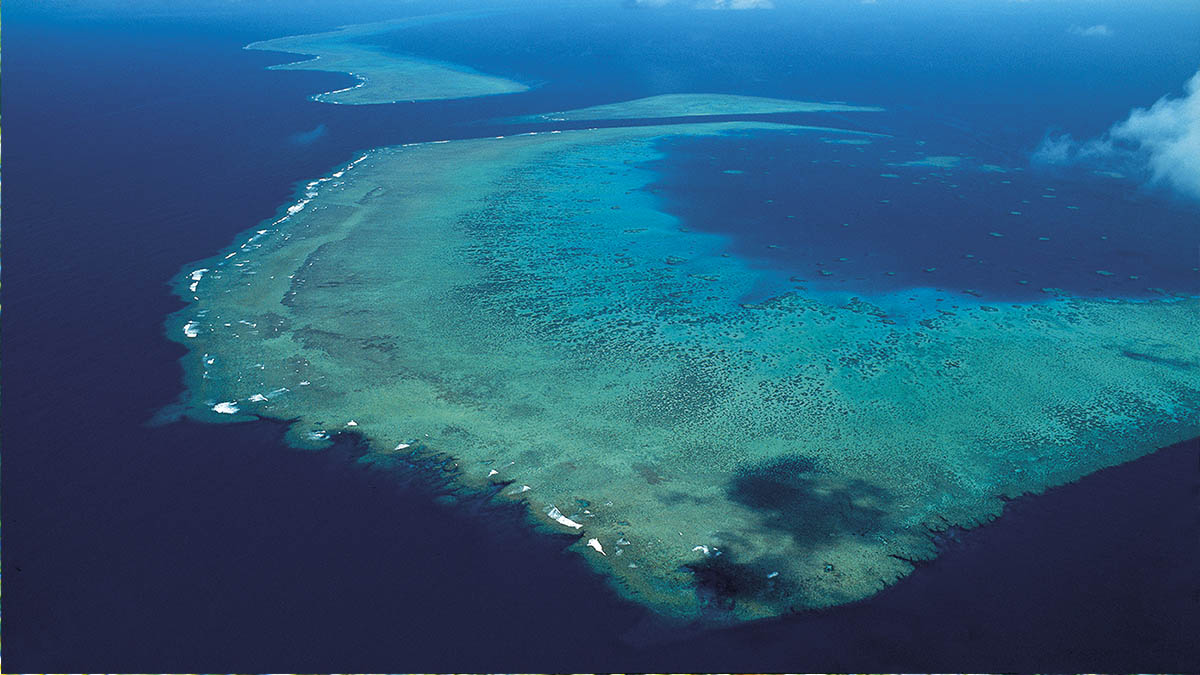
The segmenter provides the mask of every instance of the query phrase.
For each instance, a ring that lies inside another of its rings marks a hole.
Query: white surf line
[[[341,178],[358,164],[368,158],[369,152],[350,162],[343,168],[329,175],[311,181],[305,185],[305,195],[286,209],[286,214],[270,224],[273,227],[279,225],[297,213],[301,212],[305,207],[309,203],[319,195],[318,187],[323,183]],[[258,235],[265,234],[271,230],[259,230]]]
[[[337,105],[344,102],[324,100],[324,97],[332,96],[354,90],[362,87],[366,85],[368,81],[366,77],[354,72],[346,71],[341,71],[357,79],[357,83],[349,87],[313,95],[310,99],[319,102]],[[314,61],[317,59],[311,59],[308,61],[295,62],[298,63],[304,63]]]
[[[443,139],[402,143],[395,147],[405,148],[436,144],[445,144],[457,141],[494,140],[499,140],[511,137],[528,136],[535,136],[544,133],[562,133],[559,131],[553,131],[549,132],[541,131],[531,131],[520,133],[487,137],[480,136],[455,139]]]
[[[305,206],[319,195],[318,187],[323,183],[343,177],[347,172],[369,157],[369,152],[360,156],[329,176],[325,176],[308,182],[305,186],[304,196],[291,205],[287,207],[285,215],[275,220],[266,228],[258,230],[234,251],[225,255],[217,267],[223,267],[225,262],[235,257],[240,252],[250,248],[260,248],[259,240],[275,231],[275,227],[287,220],[292,216],[304,210]],[[197,292],[198,286],[205,273],[212,271],[208,268],[200,268],[191,272],[187,275],[191,282],[188,287],[193,294]],[[190,337],[195,337],[193,322],[190,322],[184,332]],[[238,262],[234,267],[242,267],[248,262]],[[193,295],[193,300],[199,301],[199,296]]]

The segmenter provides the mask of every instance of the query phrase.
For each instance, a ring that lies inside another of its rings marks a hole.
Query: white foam
[[[366,84],[366,80],[360,76],[355,77],[360,77],[360,81],[356,84],[352,86],[341,89],[328,92],[318,95],[316,98],[320,99],[322,97],[338,94],[362,87]],[[348,74],[354,75],[352,72]],[[332,103],[338,103],[337,101]]]
[[[551,519],[565,526],[577,529],[582,529],[583,525],[565,516],[555,506],[551,505],[547,511],[547,516]]]
[[[698,552],[696,551],[702,552],[706,556],[712,556],[712,550],[708,546],[704,545],[698,545],[692,548],[692,552]]]
[[[406,449],[410,447],[410,444],[406,443],[399,443],[395,448],[395,450],[402,450]]]
[[[249,401],[254,402],[262,402],[269,401],[267,397],[261,394],[256,394],[249,397]]]
[[[603,549],[601,544],[597,538],[592,538],[587,541],[587,546],[595,550],[603,555],[607,555]]]
[[[200,325],[195,321],[188,321],[183,328],[183,332],[187,338],[194,338],[198,337],[199,333],[198,329]]]
[[[496,470],[493,469],[489,471],[488,476],[489,477],[496,475],[500,472]]]
[[[212,411],[222,414],[233,414],[238,412],[239,408],[235,402],[220,402],[212,407]]]
[[[354,420],[352,419],[346,423],[346,426],[350,427],[354,427],[358,426],[358,423]]]

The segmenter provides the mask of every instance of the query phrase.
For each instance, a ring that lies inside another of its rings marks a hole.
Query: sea
[[[446,9],[444,3],[195,0],[187,3],[11,0],[6,4],[4,122],[9,131],[3,236],[2,387],[3,640],[9,672],[329,671],[690,672],[1191,671],[1200,659],[1200,441],[1187,442],[1007,505],[1003,517],[973,530],[940,533],[941,555],[877,596],[852,605],[741,625],[678,625],[621,598],[556,536],[532,532],[519,508],[450,494],[419,470],[382,472],[354,461],[365,451],[348,436],[319,453],[287,447],[281,421],[205,425],[164,415],[181,397],[183,348],[165,336],[164,319],[183,305],[168,285],[188,263],[210,256],[287,203],[297,187],[370,148],[415,141],[495,135],[507,129],[498,119],[676,92],[733,93],[884,106],[888,113],[789,114],[778,119],[890,134],[891,142],[869,146],[823,143],[819,136],[718,142],[711,139],[666,140],[653,189],[687,227],[728,235],[736,252],[785,277],[844,294],[883,295],[917,287],[1010,302],[1037,301],[1048,287],[1081,296],[1142,298],[1200,292],[1200,207],[1159,184],[1030,161],[1049,134],[1091,138],[1164,95],[1178,96],[1200,63],[1200,7],[1192,2],[835,2],[777,3],[771,11],[708,11],[613,2],[494,4],[475,20],[419,26],[379,39],[381,47],[459,63],[535,85],[530,93],[468,100],[361,106],[315,103],[310,96],[354,83],[344,74],[265,70],[296,56],[241,49],[255,40]],[[956,166],[911,162],[953,156]]]

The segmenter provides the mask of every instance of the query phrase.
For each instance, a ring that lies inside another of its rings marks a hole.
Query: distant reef
[[[283,37],[250,43],[245,49],[312,55],[311,59],[272,66],[280,70],[310,70],[348,73],[358,79],[358,84],[346,88],[313,96],[316,101],[340,104],[376,104],[412,101],[467,98],[527,91],[528,87],[520,82],[478,72],[462,65],[410,56],[362,43],[365,38],[435,21],[465,18],[461,14],[448,14],[349,26],[330,32]]]
[[[559,112],[526,116],[517,119],[524,121],[594,121],[628,119],[650,119],[661,118],[823,112],[882,112],[883,108],[871,106],[860,106],[841,103],[813,102],[729,94],[682,93],[658,95],[650,97]]]

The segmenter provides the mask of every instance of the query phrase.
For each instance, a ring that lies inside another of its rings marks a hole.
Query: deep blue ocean
[[[476,501],[448,504],[420,474],[385,474],[357,465],[352,441],[318,454],[287,448],[278,423],[150,425],[149,421],[180,396],[183,348],[165,338],[164,318],[182,306],[167,284],[188,263],[211,255],[289,200],[295,187],[368,148],[414,141],[500,133],[488,120],[680,91],[714,91],[883,105],[890,113],[790,115],[783,119],[893,134],[867,154],[896,150],[894,163],[945,153],[1021,171],[997,173],[894,167],[862,172],[866,156],[806,135],[772,157],[706,141],[666,142],[655,191],[688,226],[729,234],[734,249],[783,274],[824,279],[866,293],[926,285],[998,299],[1035,299],[1047,285],[1089,296],[1197,292],[1197,250],[1177,245],[1198,210],[1158,189],[1033,168],[1028,157],[1048,131],[1088,138],[1182,85],[1200,65],[1200,7],[1194,3],[1034,2],[815,4],[772,12],[649,12],[607,2],[589,6],[531,5],[481,21],[412,28],[386,45],[542,85],[520,96],[382,106],[327,106],[307,97],[351,83],[340,74],[264,70],[293,57],[240,49],[250,41],[441,8],[374,2],[163,3],[29,2],[6,3],[4,119],[9,132],[5,185],[2,341],[4,643],[10,672],[355,671],[1000,671],[1188,672],[1200,661],[1200,443],[1188,442],[1008,506],[1002,519],[970,532],[945,534],[943,555],[873,599],[851,606],[715,631],[673,626],[620,599],[555,537],[530,533],[519,510]],[[1067,26],[1104,23],[1116,32],[1102,47],[1064,39]],[[828,161],[821,174],[801,173],[809,151]],[[895,189],[885,204],[856,197]],[[716,182],[737,200],[712,197]],[[837,157],[860,167],[828,168]]]

